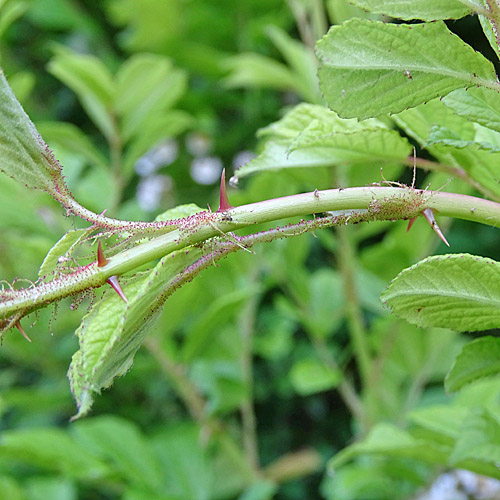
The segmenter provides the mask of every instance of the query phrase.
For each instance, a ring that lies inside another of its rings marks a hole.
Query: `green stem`
[[[371,385],[370,381],[371,373],[371,359],[370,350],[368,345],[367,334],[364,324],[356,283],[356,271],[357,265],[355,259],[355,251],[350,231],[352,227],[336,227],[336,233],[339,241],[338,252],[338,267],[342,277],[346,303],[345,309],[348,328],[364,391],[369,392]]]
[[[222,213],[201,212],[193,216],[176,221],[177,229],[122,252],[110,258],[107,265],[98,267],[96,262],[77,269],[73,273],[33,287],[19,290],[0,290],[0,318],[6,318],[22,309],[29,312],[70,295],[103,285],[109,277],[133,271],[144,264],[175,251],[237,229],[285,218],[332,211],[331,225],[340,225],[365,221],[386,220],[402,220],[419,216],[424,208],[432,208],[439,214],[496,226],[500,226],[500,204],[475,197],[450,193],[416,190],[399,187],[363,187],[318,191],[269,200],[234,208]],[[132,231],[135,223],[129,223]]]

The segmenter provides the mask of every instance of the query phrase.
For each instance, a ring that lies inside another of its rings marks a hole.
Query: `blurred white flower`
[[[171,164],[177,157],[179,148],[177,142],[171,138],[162,142],[150,150],[138,159],[135,164],[135,170],[138,175],[142,176],[146,176],[150,175],[160,168]]]
[[[162,175],[152,175],[142,179],[137,187],[136,198],[139,205],[145,212],[150,212],[154,211],[159,207],[162,197],[172,188],[173,182],[170,176]]]
[[[220,178],[223,167],[222,160],[218,157],[203,157],[201,158],[194,158],[191,164],[190,173],[193,180],[199,184],[205,185],[209,185],[217,182]]]
[[[247,163],[256,158],[256,154],[255,153],[251,151],[244,150],[239,152],[234,156],[233,161],[234,162],[232,162],[234,170],[236,170]]]
[[[212,141],[209,136],[206,135],[199,132],[193,132],[188,134],[186,138],[186,148],[189,153],[197,157],[204,156],[208,154],[212,148]]]

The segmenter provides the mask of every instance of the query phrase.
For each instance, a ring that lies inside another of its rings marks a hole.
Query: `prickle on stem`
[[[20,321],[18,319],[15,324],[15,326],[22,335],[27,341],[31,343],[32,341],[28,335],[26,333],[21,325]]]
[[[427,208],[422,211],[422,215],[424,216],[431,226],[432,228],[443,242],[449,247],[450,246],[444,235],[438,225],[435,219],[433,210],[431,208]]]
[[[220,200],[219,207],[217,211],[218,212],[222,212],[230,209],[234,207],[229,203],[227,193],[225,179],[225,169],[222,170],[222,171],[220,187]]]
[[[128,304],[128,300],[125,295],[119,283],[117,276],[113,275],[106,279],[106,281],[117,293],[124,302]],[[98,242],[97,257],[97,263],[98,267],[102,267],[108,264],[109,260],[105,257],[102,248],[101,241]]]

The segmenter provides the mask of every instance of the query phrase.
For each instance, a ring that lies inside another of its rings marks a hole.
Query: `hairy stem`
[[[156,237],[110,258],[107,265],[98,267],[96,262],[77,269],[72,273],[52,281],[28,288],[18,290],[0,289],[0,328],[4,319],[22,310],[25,314],[70,295],[92,288],[102,286],[110,276],[122,274],[133,271],[142,265],[175,251],[237,229],[285,218],[317,213],[331,212],[330,226],[378,220],[403,220],[419,216],[424,208],[432,208],[439,214],[496,226],[500,225],[500,204],[475,197],[450,193],[417,190],[401,187],[372,186],[367,187],[325,190],[274,199],[238,207],[219,213],[201,212],[190,217],[176,221],[177,229]],[[310,230],[304,220],[304,231]]]

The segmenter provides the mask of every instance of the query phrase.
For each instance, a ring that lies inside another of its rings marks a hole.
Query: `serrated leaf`
[[[500,339],[488,336],[474,340],[466,344],[461,352],[457,357],[452,367],[445,380],[445,387],[448,392],[455,392],[462,388],[463,386],[481,378],[500,374]]]
[[[396,18],[407,20],[420,19],[418,20],[429,21],[449,19],[459,19],[473,12],[473,10],[470,6],[466,6],[459,0],[360,0],[353,0],[352,3],[359,7],[378,14],[384,14]]]
[[[83,107],[95,124],[109,141],[113,140],[116,134],[116,129],[112,112],[112,100],[115,88],[112,76],[101,60],[94,56],[74,53],[66,49],[60,49],[50,62],[47,70],[75,92]]]
[[[479,132],[478,125],[454,113],[451,108],[445,105],[437,98],[427,103],[405,111],[393,117],[394,121],[410,136],[415,139],[438,160],[443,164],[458,167],[464,170],[479,184],[483,186],[490,197],[494,199],[500,198],[500,186],[498,182],[496,154],[492,154],[488,151],[482,151],[480,147],[473,143],[478,139],[484,138],[485,134]],[[471,141],[468,147],[459,148],[457,143],[448,145],[437,142],[429,142],[431,132],[436,127],[443,127],[450,130],[457,137],[464,141]]]
[[[467,254],[457,254],[455,255],[441,255],[428,258],[401,272],[382,294],[382,301],[398,316],[421,327],[437,327],[448,328],[460,331],[474,331],[500,327],[500,264],[494,260]]]
[[[444,96],[454,89],[465,87],[482,86],[499,90],[499,84],[492,64],[485,58],[449,31],[443,22],[407,25],[388,24],[354,18],[340,26],[335,26],[317,43],[316,52],[320,62],[319,71],[320,87],[330,107],[342,117],[363,119],[388,113],[396,113],[439,96]]]
[[[65,256],[81,241],[84,236],[90,232],[88,227],[83,229],[71,230],[64,234],[61,238],[48,252],[42,264],[38,273],[39,278],[42,279],[52,274],[57,268],[60,263],[60,258]]]
[[[135,355],[161,310],[166,298],[162,293],[170,286],[176,275],[201,256],[201,249],[193,249],[189,251],[166,255],[151,272],[142,273],[126,283],[122,282],[122,288],[129,302],[125,304],[119,296],[113,291],[98,302],[83,319],[76,333],[80,342],[80,348],[73,356],[68,374],[72,391],[78,407],[77,418],[85,415],[92,406],[94,394],[111,385],[115,378],[124,374],[130,369]]]
[[[159,116],[175,103],[184,92],[186,88],[187,78],[185,72],[174,67],[170,59],[160,55],[150,54],[136,54],[126,61],[120,68],[116,76],[116,92],[114,98],[114,106],[121,119],[122,136],[125,141],[142,132],[143,127],[150,123],[155,116]]]
[[[33,124],[15,97],[6,80],[2,71],[0,77],[0,135],[2,139],[0,146],[0,152],[2,160],[0,164],[0,170],[12,178],[28,187],[44,190],[58,200],[72,198],[64,182],[61,167],[50,151]]]
[[[167,210],[158,215],[155,219],[155,221],[166,221],[173,220],[181,218],[185,218],[200,212],[205,211],[194,203],[189,204],[179,205],[173,208]]]
[[[497,58],[500,57],[500,49],[499,44],[497,40],[497,26],[493,24],[492,20],[482,15],[478,15],[479,20],[484,33],[487,39]]]
[[[287,168],[330,166],[342,164],[384,161],[389,162],[402,162],[410,154],[411,148],[407,140],[375,119],[365,121],[361,123],[356,120],[344,120],[323,106],[306,104],[302,104],[297,106],[281,120],[261,130],[259,136],[270,139],[261,154],[255,159],[246,164],[236,171],[235,175],[240,178],[259,171]]]
[[[471,88],[467,90],[463,89],[458,89],[452,92],[443,98],[443,102],[452,109],[455,113],[479,124],[500,132],[500,94],[492,89],[476,88]]]

